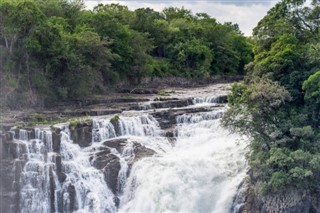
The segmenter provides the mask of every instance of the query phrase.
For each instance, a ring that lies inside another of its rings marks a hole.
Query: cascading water
[[[59,151],[54,148],[53,133],[49,128],[34,128],[34,139],[31,139],[29,131],[20,129],[19,134],[19,141],[26,146],[26,153],[21,157],[27,160],[20,179],[21,184],[20,197],[20,212],[27,213],[36,212],[43,213],[52,212],[56,213],[69,212],[85,213],[126,212],[152,213],[157,212],[230,212],[233,200],[239,185],[245,176],[246,168],[244,154],[246,145],[239,135],[230,134],[224,129],[219,126],[219,121],[225,109],[217,107],[213,111],[209,111],[184,114],[176,117],[176,137],[174,143],[166,137],[157,120],[146,112],[136,112],[124,114],[111,118],[94,118],[92,122],[92,143],[87,147],[80,147],[77,142],[71,140],[71,131],[67,124],[61,124]],[[216,97],[194,99],[194,107],[205,105],[216,105]],[[110,176],[117,175],[115,182],[111,182],[114,186],[110,186]],[[117,170],[108,170],[112,160]],[[148,157],[144,157],[143,152],[149,153]],[[104,163],[105,158],[111,161]]]
[[[21,212],[25,213],[32,212],[50,212],[50,172],[54,176],[55,166],[55,162],[54,154],[52,150],[52,134],[50,130],[45,130],[41,131],[38,129],[35,130],[35,139],[28,141],[28,134],[26,130],[19,130],[19,140],[25,144],[27,149],[27,153],[25,157],[27,158],[27,162],[23,170],[21,178],[22,190],[21,188],[20,197],[21,197],[20,206]]]
[[[178,134],[176,146],[161,156],[144,159],[134,165],[132,173],[128,180],[121,202],[120,212],[220,212],[230,212],[235,194],[240,183],[244,179],[246,169],[244,155],[245,143],[239,143],[241,139],[238,135],[231,135],[219,126],[219,120],[208,120],[208,117],[213,118],[217,118],[222,115],[218,112],[196,114],[194,120],[191,115],[178,117]],[[202,119],[198,119],[202,115]]]

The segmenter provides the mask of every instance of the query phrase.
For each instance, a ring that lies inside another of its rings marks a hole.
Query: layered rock
[[[124,151],[129,141],[129,139],[125,138],[117,139],[108,140],[102,144],[105,146],[99,147],[99,151],[94,154],[91,158],[92,165],[96,168],[103,171],[105,176],[105,180],[111,190],[114,194],[118,194],[118,180],[119,172],[121,168],[120,158],[118,157],[125,155]],[[127,176],[129,176],[130,170],[133,164],[142,158],[152,156],[156,152],[144,146],[137,142],[131,140],[129,142],[133,144],[132,151],[132,156],[126,156],[129,157],[127,162],[129,167],[127,171]],[[116,152],[111,150],[115,148]]]
[[[26,161],[23,156],[26,152],[26,148],[24,144],[23,144],[18,141],[13,141],[13,134],[9,132],[0,134],[0,191],[1,189],[0,198],[0,202],[1,212],[14,213],[18,212],[19,208],[20,181],[19,179],[24,166]]]
[[[294,188],[286,188],[284,191],[275,193],[269,193],[266,195],[262,195],[258,193],[253,184],[248,182],[244,182],[239,188],[238,193],[235,199],[232,211],[238,213],[257,213],[255,212],[264,213],[320,213],[320,191],[311,193],[312,192],[305,190],[298,190]]]

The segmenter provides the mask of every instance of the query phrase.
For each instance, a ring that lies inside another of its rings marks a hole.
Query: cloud
[[[188,1],[184,0],[169,1],[165,0],[164,1],[150,0],[139,0],[141,1],[133,0],[120,1],[118,0],[86,0],[85,3],[88,9],[92,9],[96,5],[99,3],[107,4],[110,3],[117,3],[127,5],[130,9],[134,10],[140,8],[144,8],[148,7],[152,8],[157,11],[161,11],[163,8],[172,6],[175,7],[181,7],[183,6],[187,9],[191,10],[193,13],[204,12],[217,19],[217,21],[221,23],[228,22],[237,23],[244,34],[248,36],[251,35],[253,29],[262,18],[266,15],[268,10],[274,5],[275,5],[276,1],[268,0],[240,0],[236,1],[232,0],[205,0],[207,1],[191,0]]]

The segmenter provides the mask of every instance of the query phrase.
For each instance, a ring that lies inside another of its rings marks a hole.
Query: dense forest
[[[161,12],[157,12],[149,8],[142,8],[131,12],[127,7],[118,4],[98,5],[92,10],[85,10],[83,2],[79,0],[2,0],[0,4],[0,74],[1,108],[12,108],[48,105],[54,102],[81,98],[96,94],[108,94],[109,89],[124,81],[134,84],[139,84],[143,78],[176,76],[194,79],[205,79],[214,75],[226,75],[243,74],[245,65],[252,60],[252,42],[241,34],[237,25],[230,23],[219,24],[215,19],[204,13],[193,14],[188,9],[168,7]]]
[[[264,195],[275,193],[287,193],[289,189],[306,192],[307,196],[311,195],[315,198],[319,197],[320,167],[320,40],[320,1],[313,1],[311,5],[301,0],[283,0],[275,5],[261,21],[254,30],[254,61],[246,66],[247,74],[244,82],[235,84],[232,89],[232,93],[229,97],[230,108],[224,118],[224,125],[249,136],[253,139],[250,148],[249,159],[251,183],[253,183],[256,194]]]

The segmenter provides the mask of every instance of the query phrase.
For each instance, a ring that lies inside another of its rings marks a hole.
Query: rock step
[[[195,113],[204,112],[209,112],[220,108],[224,106],[223,104],[219,104],[219,105],[205,107],[189,108],[162,110],[164,111],[154,112],[150,114],[157,120],[159,124],[162,129],[169,129],[176,125],[176,117],[185,114]]]

